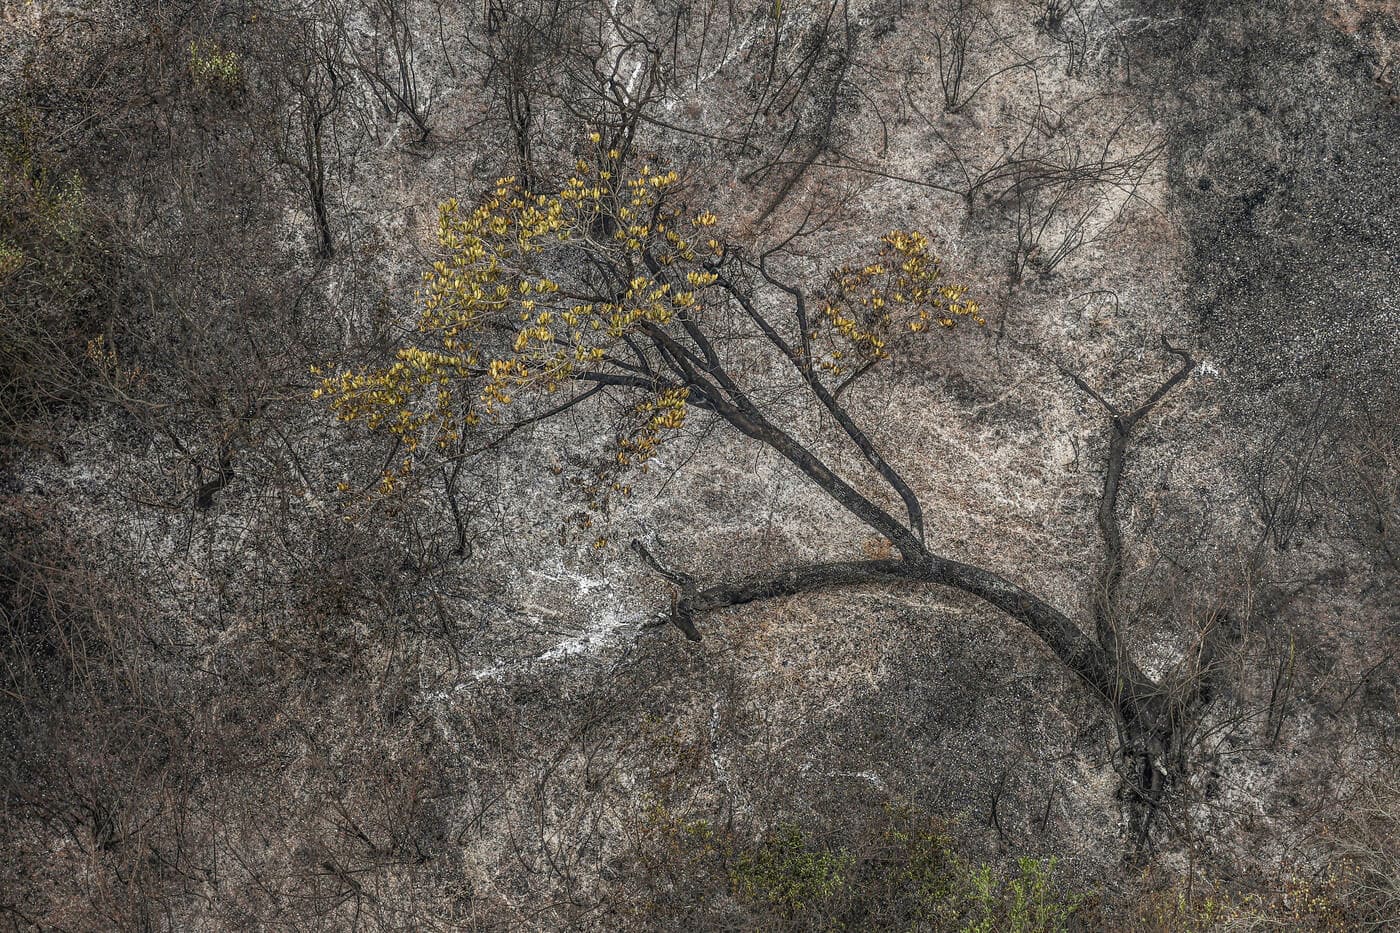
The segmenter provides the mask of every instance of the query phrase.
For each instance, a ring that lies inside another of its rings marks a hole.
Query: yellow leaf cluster
[[[658,392],[656,397],[636,405],[634,411],[645,419],[639,428],[619,439],[619,448],[616,458],[618,465],[625,467],[643,467],[654,455],[661,442],[662,431],[678,431],[684,427],[689,390],[684,388],[671,388]]]
[[[692,243],[681,231],[684,220],[697,227],[713,226],[717,218],[707,212],[684,219],[668,197],[680,182],[677,172],[629,162],[615,150],[603,150],[594,133],[592,153],[576,161],[573,172],[551,192],[528,191],[512,178],[499,178],[473,208],[451,198],[439,206],[436,234],[440,252],[424,274],[416,331],[389,363],[324,377],[314,395],[325,398],[340,419],[390,433],[405,445],[412,458],[419,449],[446,449],[459,442],[465,429],[491,418],[525,394],[552,393],[589,372],[607,368],[614,347],[639,328],[668,325],[678,315],[700,313],[703,293],[718,277],[699,266]],[[645,464],[665,430],[677,429],[684,423],[684,395],[664,390],[645,408],[646,426],[621,440],[619,464]],[[608,269],[622,287],[604,287],[578,269]]]
[[[239,57],[235,52],[223,49],[218,43],[212,41],[191,41],[188,47],[190,72],[197,82],[206,86],[234,89],[241,81],[241,69]]]
[[[575,484],[593,512],[608,513],[614,496],[625,498],[632,494],[632,486],[624,484],[624,474],[633,470],[645,473],[663,442],[666,432],[678,432],[685,427],[689,390],[685,388],[662,388],[649,398],[632,407],[630,413],[631,427],[620,430],[616,438],[616,450],[610,461],[597,465],[589,477],[579,479]],[[592,518],[586,513],[577,516],[578,527],[585,530],[592,527]]]
[[[892,230],[881,239],[881,248],[873,259],[861,265],[847,265],[833,272],[822,309],[823,327],[810,335],[814,341],[825,341],[825,348],[816,363],[823,369],[837,376],[854,366],[887,358],[886,342],[902,329],[916,333],[929,330],[933,325],[951,329],[959,318],[968,318],[980,325],[985,323],[976,302],[966,297],[966,286],[944,284],[940,260],[930,253],[929,239],[920,232]]]

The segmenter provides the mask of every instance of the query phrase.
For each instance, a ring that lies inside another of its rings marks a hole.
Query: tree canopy
[[[472,209],[453,199],[440,205],[436,233],[441,255],[425,273],[418,327],[389,363],[327,377],[319,389],[342,419],[391,433],[405,448],[403,461],[383,474],[381,490],[387,493],[432,450],[450,454],[471,429],[505,423],[521,398],[563,394],[563,408],[607,388],[625,402],[628,426],[617,435],[611,489],[621,490],[620,473],[646,465],[667,433],[681,429],[692,406],[716,413],[748,435],[766,421],[741,384],[739,358],[776,353],[794,367],[818,400],[835,410],[835,396],[854,378],[885,358],[895,334],[952,328],[959,319],[983,321],[966,288],[949,282],[924,233],[889,230],[869,259],[832,270],[810,315],[804,293],[771,277],[765,260],[718,238],[716,213],[687,205],[687,188],[678,173],[626,155],[595,132],[567,178],[552,191],[532,191],[513,178],[501,178]],[[754,271],[780,291],[777,310],[755,295],[749,281]]]
[[[583,484],[591,509],[605,508],[615,494],[628,494],[627,471],[644,470],[666,435],[681,430],[692,407],[710,413],[743,436],[771,448],[900,553],[898,558],[832,561],[764,572],[706,587],[634,541],[633,549],[675,589],[669,620],[691,640],[700,639],[694,616],[700,612],[816,589],[877,584],[951,587],[980,598],[1026,626],[1115,713],[1123,727],[1122,770],[1144,832],[1175,765],[1174,701],[1122,651],[1115,634],[1121,545],[1116,515],[1117,491],[1132,428],[1196,365],[1188,353],[1167,346],[1183,363],[1140,408],[1127,415],[1105,403],[1112,417],[1109,470],[1098,518],[1107,554],[1093,591],[1094,639],[1061,609],[989,569],[941,555],[926,542],[922,506],[913,485],[886,459],[840,396],[851,383],[890,356],[897,341],[984,319],[963,285],[949,283],[926,234],[889,230],[867,258],[833,269],[815,292],[779,277],[769,265],[779,248],[759,253],[719,238],[715,213],[690,207],[680,174],[625,156],[626,147],[592,134],[591,158],[579,157],[565,181],[554,190],[535,190],[503,177],[470,212],[453,199],[440,206],[437,235],[442,254],[425,274],[418,328],[388,364],[326,377],[318,391],[343,418],[392,435],[406,455],[382,474],[379,491],[388,494],[427,457],[459,457],[476,432],[517,427],[554,417],[603,392],[622,409],[612,457]],[[797,398],[761,398],[752,386],[785,368],[807,402],[841,429],[846,460],[803,439],[794,419]],[[508,415],[526,396],[536,400],[529,412]],[[904,514],[886,506],[897,496]]]

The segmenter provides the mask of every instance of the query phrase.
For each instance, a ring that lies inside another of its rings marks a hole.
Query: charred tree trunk
[[[696,404],[716,413],[740,432],[773,448],[865,524],[889,539],[902,556],[896,559],[836,562],[806,566],[701,588],[690,574],[668,568],[644,546],[634,541],[633,549],[673,587],[671,609],[653,624],[673,624],[692,640],[701,639],[695,618],[708,611],[820,589],[869,585],[949,587],[977,597],[1030,629],[1058,660],[1101,699],[1117,724],[1119,739],[1118,769],[1131,829],[1139,854],[1150,848],[1155,817],[1182,768],[1183,719],[1195,705],[1199,692],[1173,690],[1145,674],[1123,650],[1118,639],[1119,591],[1123,574],[1122,536],[1117,517],[1117,502],[1133,430],[1196,366],[1190,355],[1167,344],[1167,350],[1182,360],[1180,367],[1133,412],[1120,412],[1079,377],[1065,372],[1110,413],[1110,430],[1105,479],[1097,515],[1104,551],[1102,566],[1092,586],[1094,637],[1052,604],[990,570],[942,556],[926,547],[918,504],[909,507],[907,526],[830,469],[819,457],[765,417],[728,375],[698,329],[684,323],[694,348],[660,332],[651,335],[693,394]],[[789,345],[737,289],[730,289],[767,337],[799,371],[827,411],[837,416],[849,439],[907,503],[913,494],[812,372],[802,352]],[[801,293],[780,285],[800,303]]]

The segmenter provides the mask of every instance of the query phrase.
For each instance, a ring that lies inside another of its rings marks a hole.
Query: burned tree
[[[841,395],[852,379],[867,377],[903,343],[983,319],[964,287],[949,283],[924,234],[890,230],[867,259],[837,269],[815,290],[775,272],[776,258],[718,238],[716,215],[682,208],[684,189],[676,172],[630,161],[596,135],[566,181],[547,195],[502,178],[473,210],[449,200],[440,210],[438,236],[444,255],[428,270],[417,334],[386,365],[327,377],[319,390],[341,417],[393,435],[404,457],[382,475],[385,493],[434,458],[455,457],[473,432],[500,430],[508,411],[538,401],[528,421],[573,414],[603,425],[622,415],[611,463],[594,476],[593,502],[628,492],[628,473],[646,465],[666,437],[685,428],[693,411],[779,454],[846,511],[893,546],[888,558],[819,563],[706,586],[639,543],[633,548],[676,589],[671,608],[663,619],[698,640],[705,612],[816,589],[865,586],[948,587],[976,596],[1024,625],[1104,703],[1119,724],[1121,771],[1141,838],[1180,764],[1180,719],[1186,709],[1181,690],[1152,679],[1132,660],[1117,636],[1117,597],[1123,546],[1115,509],[1132,432],[1190,374],[1195,362],[1186,352],[1168,346],[1181,363],[1137,409],[1121,411],[1077,378],[1111,415],[1108,471],[1098,516],[1104,546],[1103,569],[1090,581],[1093,636],[1049,601],[984,567],[948,558],[927,538],[922,501],[908,480],[886,459]],[[845,465],[799,438],[803,408],[834,425],[849,457]],[[801,403],[761,403],[753,376],[777,371],[800,387]]]
[[[342,64],[343,35],[336,29],[328,29],[316,23],[291,17],[287,20],[281,40],[286,57],[274,79],[275,93],[287,101],[278,116],[279,124],[268,129],[274,155],[305,190],[314,227],[317,258],[324,261],[335,255],[336,243],[330,220],[331,177],[334,167],[334,123],[346,100],[349,83]]]

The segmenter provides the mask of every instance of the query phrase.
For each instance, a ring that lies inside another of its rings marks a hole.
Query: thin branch
[[[458,461],[485,453],[498,447],[520,430],[530,425],[556,416],[581,403],[604,389],[607,385],[596,381],[593,386],[573,398],[540,414],[529,417],[511,425],[501,434],[486,444],[472,450],[459,453],[447,459],[450,461]]]
[[[899,473],[885,460],[873,443],[828,390],[811,364],[810,359],[796,352],[758,311],[751,301],[728,279],[722,278],[717,281],[731,294],[764,334],[783,354],[799,372],[813,393],[840,426],[857,449],[898,494],[905,505],[909,520],[909,528],[921,543],[924,539],[923,518],[921,504],[912,489]],[[765,277],[794,298],[800,308],[805,306],[801,290],[779,284],[764,271]]]

